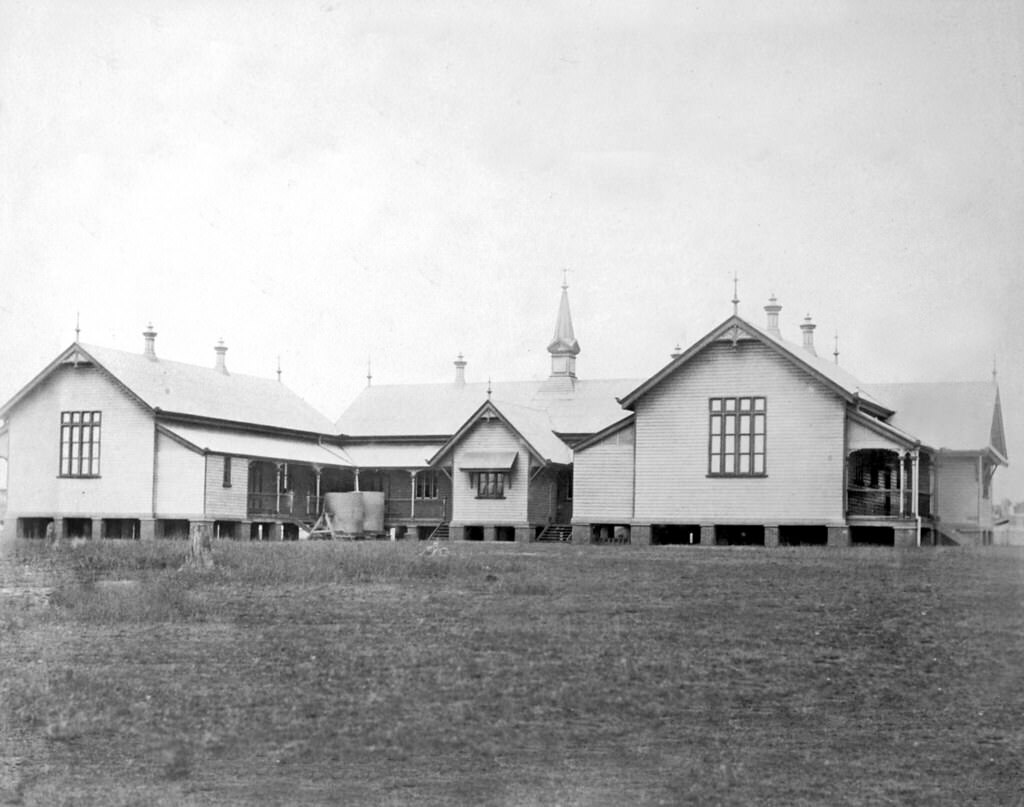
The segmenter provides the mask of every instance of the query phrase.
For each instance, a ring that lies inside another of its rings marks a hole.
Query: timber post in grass
[[[208,569],[214,566],[212,547],[212,523],[203,521],[190,522],[189,548],[185,558],[185,566],[188,567]]]

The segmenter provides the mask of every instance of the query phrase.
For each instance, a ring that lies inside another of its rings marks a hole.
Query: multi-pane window
[[[101,411],[63,411],[61,415],[60,454],[60,475],[68,477],[91,477],[100,475],[100,449]]]
[[[506,472],[483,471],[471,474],[471,487],[475,487],[477,492],[477,498],[504,498],[504,493],[506,476]]]
[[[416,475],[416,489],[415,498],[420,500],[425,499],[438,499],[438,485],[436,472],[430,471],[424,471]]]
[[[765,397],[740,397],[710,398],[709,475],[764,475],[766,471],[765,459],[766,407]]]

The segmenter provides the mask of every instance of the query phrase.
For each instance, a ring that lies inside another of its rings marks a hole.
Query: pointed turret
[[[570,310],[567,292],[568,287],[567,283],[563,281],[561,299],[553,338],[547,349],[552,358],[551,377],[564,376],[575,378],[575,357],[580,353],[580,347],[575,337]]]

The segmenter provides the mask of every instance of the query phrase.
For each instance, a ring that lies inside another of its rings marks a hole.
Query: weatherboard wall
[[[636,402],[636,520],[652,523],[843,523],[845,404],[839,396],[810,374],[755,340],[741,340],[736,343],[721,341],[711,344]],[[766,474],[760,477],[711,477],[709,473],[709,401],[711,397],[763,396],[766,400]]]
[[[205,491],[205,511],[210,517],[244,519],[247,513],[248,476],[249,462],[247,458],[235,456],[231,458],[231,478],[229,487],[224,487],[224,475],[225,455],[210,454],[206,456]]]
[[[8,516],[144,517],[152,512],[154,429],[152,414],[99,369],[88,363],[68,364],[58,367],[15,406],[9,418]],[[99,477],[60,477],[60,442],[61,414],[65,411],[101,411]]]
[[[521,524],[527,522],[529,455],[524,445],[501,421],[494,419],[489,421],[481,420],[460,440],[453,453],[452,522],[464,524]],[[471,474],[460,469],[462,459],[468,452],[497,452],[518,451],[518,456],[504,488],[504,498],[498,499],[477,498],[477,489],[471,486]]]
[[[635,426],[628,426],[602,440],[575,453],[574,464],[574,486],[573,521],[580,523],[606,522],[627,523],[633,518],[633,491]]]

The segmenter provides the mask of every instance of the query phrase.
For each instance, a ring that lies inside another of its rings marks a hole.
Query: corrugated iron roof
[[[991,382],[918,382],[874,384],[870,387],[876,395],[890,402],[896,411],[886,422],[915,436],[929,447],[960,451],[982,451],[993,447],[1003,455],[1001,447],[992,445],[993,420],[996,416],[997,385]]]
[[[399,444],[377,443],[346,445],[345,452],[355,465],[361,468],[392,468],[413,469],[426,467],[429,458],[433,456],[441,447],[443,443],[439,441],[428,443]]]
[[[81,345],[82,349],[150,407],[164,411],[208,418],[323,434],[333,434],[333,427],[330,420],[277,380],[235,373],[225,374],[215,369],[162,359],[152,360],[143,355],[92,345]]]
[[[367,387],[344,412],[335,425],[338,433],[355,437],[446,436],[454,434],[487,398],[487,383],[468,383],[463,385],[447,384],[384,385]],[[492,399],[510,405],[525,406],[546,411],[552,431],[565,434],[590,434],[622,418],[623,412],[616,399],[640,382],[631,379],[579,380],[553,378],[540,381],[496,382],[492,384]]]
[[[161,429],[193,445],[202,450],[235,456],[347,467],[352,465],[340,448],[321,444],[317,442],[216,428],[207,428],[175,424],[161,425]]]

